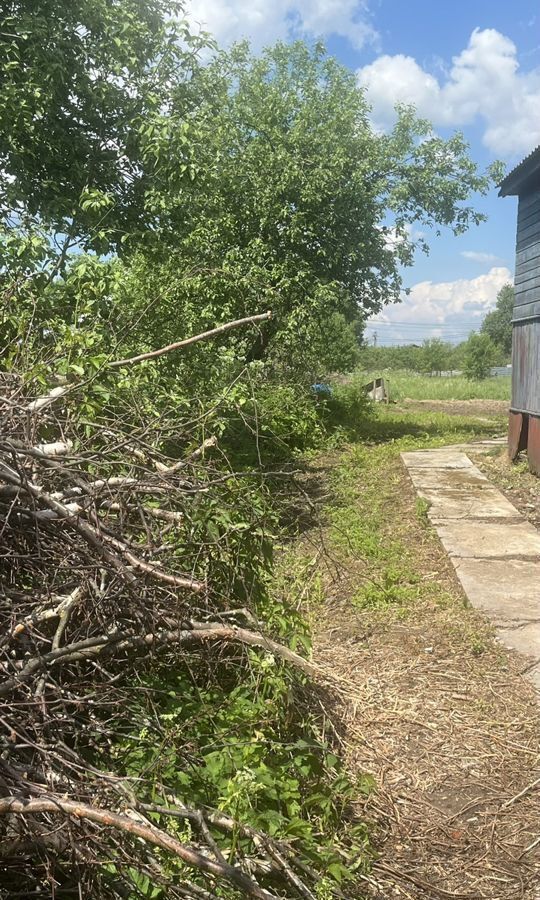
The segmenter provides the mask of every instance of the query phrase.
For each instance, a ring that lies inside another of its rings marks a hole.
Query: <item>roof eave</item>
[[[507,175],[499,185],[499,197],[518,195],[518,197],[523,190],[531,186],[536,187],[536,182],[540,182],[540,147],[538,147]]]

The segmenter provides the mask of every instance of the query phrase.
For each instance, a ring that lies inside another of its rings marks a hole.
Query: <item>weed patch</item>
[[[366,426],[367,432],[364,442],[351,444],[340,455],[330,475],[333,502],[326,512],[330,545],[345,565],[353,567],[359,584],[352,599],[354,606],[360,609],[406,610],[419,601],[431,598],[439,605],[449,604],[449,595],[428,579],[420,580],[417,569],[418,535],[411,531],[413,521],[422,528],[424,542],[436,541],[436,537],[430,533],[428,513],[429,503],[422,499],[396,495],[401,476],[398,459],[401,452],[479,439],[500,431],[502,420],[493,419],[488,424],[442,413],[410,413],[384,408]],[[403,507],[408,501],[412,507],[404,516]]]

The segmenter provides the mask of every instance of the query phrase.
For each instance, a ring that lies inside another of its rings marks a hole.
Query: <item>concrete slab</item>
[[[507,648],[515,650],[532,659],[540,663],[540,623],[529,623],[515,628],[498,630],[498,638]]]
[[[540,622],[540,561],[529,560],[495,559],[465,559],[454,557],[452,561],[459,579],[467,596],[474,599],[474,606],[489,615],[498,626],[509,627],[521,623],[536,621]]]
[[[407,468],[471,468],[473,464],[466,454],[460,451],[442,449],[406,452],[401,454],[403,460]]]
[[[507,437],[500,438],[475,442],[471,444],[461,444],[448,445],[446,449],[459,450],[465,452],[468,456],[477,454],[484,455],[491,453],[498,448],[501,449],[507,445],[508,441]]]
[[[526,676],[529,681],[531,681],[538,691],[540,691],[540,662],[526,672]],[[537,895],[538,898],[540,898],[540,891]]]
[[[441,492],[431,489],[418,488],[418,493],[431,504],[428,516],[435,525],[449,519],[465,519],[469,518],[482,519],[491,519],[520,520],[519,514],[513,505],[495,489],[488,486],[481,491],[455,491],[451,489]]]
[[[481,518],[502,518],[511,519],[519,517],[517,510],[475,467],[461,469],[429,469],[417,468],[411,469],[411,477],[418,494],[430,504],[429,517],[434,523],[448,519]]]
[[[449,469],[441,468],[426,468],[418,467],[409,469],[410,478],[417,489],[421,487],[438,489],[447,487],[450,485],[456,488],[463,487],[469,490],[478,490],[490,486],[490,482],[476,467],[471,465],[470,467]]]
[[[436,529],[450,557],[473,558],[507,557],[540,559],[540,533],[531,525],[523,520],[507,522],[475,521],[467,519],[457,521],[447,520],[436,525]]]
[[[435,450],[419,451],[401,454],[418,495],[430,503],[428,514],[456,570],[457,575],[472,606],[488,614],[497,630],[497,636],[505,646],[523,654],[525,676],[540,690],[540,534],[473,464],[460,445]],[[473,445],[470,449],[471,454],[483,449]],[[485,442],[486,450],[498,445]]]

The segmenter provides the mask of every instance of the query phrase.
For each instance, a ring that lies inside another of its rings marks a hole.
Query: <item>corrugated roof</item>
[[[499,186],[500,187],[499,194],[500,197],[519,194],[522,185],[537,172],[540,176],[540,144],[513,169],[507,174]]]

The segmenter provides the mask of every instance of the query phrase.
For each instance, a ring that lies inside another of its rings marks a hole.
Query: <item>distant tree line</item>
[[[487,377],[492,367],[509,363],[511,359],[512,333],[512,314],[514,299],[514,289],[510,283],[502,287],[498,294],[495,308],[485,317],[479,332],[472,332],[466,340],[456,345],[437,337],[424,340],[422,344],[388,346],[384,347],[364,346],[359,353],[359,365],[367,370],[386,369],[404,369],[424,374],[435,375],[451,371],[460,371],[473,380]]]

